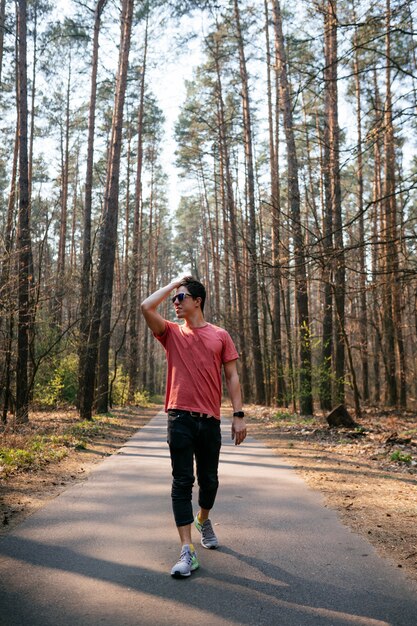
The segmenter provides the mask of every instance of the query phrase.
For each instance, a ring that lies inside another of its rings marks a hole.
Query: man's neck
[[[188,327],[193,328],[199,328],[203,327],[207,325],[207,323],[201,311],[197,311],[199,312],[194,313],[186,318],[185,317],[185,322]]]

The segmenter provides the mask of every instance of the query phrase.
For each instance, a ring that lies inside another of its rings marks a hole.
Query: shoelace
[[[202,533],[207,541],[215,538],[215,534],[210,520],[206,520],[202,526]]]
[[[192,555],[190,550],[184,549],[181,552],[179,562],[185,561],[187,564],[191,564],[192,562]]]

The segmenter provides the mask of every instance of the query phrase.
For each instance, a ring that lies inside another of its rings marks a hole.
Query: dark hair
[[[201,311],[204,312],[204,307],[206,296],[206,290],[203,284],[199,281],[195,279],[191,276],[186,276],[181,280],[180,286],[186,287],[191,295],[194,299],[200,296],[201,300]]]

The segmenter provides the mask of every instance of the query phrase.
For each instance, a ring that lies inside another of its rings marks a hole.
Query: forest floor
[[[343,523],[354,531],[367,537],[380,554],[390,559],[417,582],[417,416],[411,413],[388,411],[367,410],[356,429],[329,429],[323,416],[303,420],[287,411],[248,405],[246,411],[249,434],[261,440],[294,467],[312,488],[318,490],[324,495],[327,506],[337,511]],[[74,410],[32,413],[30,423],[13,431],[7,428],[0,433],[0,535],[8,532],[24,519],[72,484],[86,478],[95,465],[105,457],[114,453],[162,407],[155,405],[147,408],[135,407],[113,410],[112,415],[95,419],[92,424],[80,423]],[[230,416],[230,408],[224,407],[224,413]]]

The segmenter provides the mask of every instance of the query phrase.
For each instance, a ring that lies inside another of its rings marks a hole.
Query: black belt
[[[189,415],[192,417],[197,418],[209,418],[213,417],[213,416],[209,414],[192,411],[180,410],[178,411]]]

